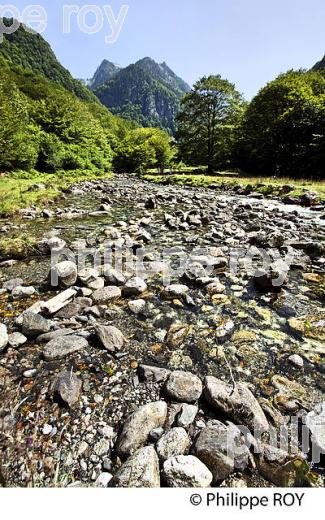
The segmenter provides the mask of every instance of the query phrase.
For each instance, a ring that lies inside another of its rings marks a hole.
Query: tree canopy
[[[217,168],[228,166],[231,162],[233,148],[243,112],[244,102],[242,97],[233,84],[219,76],[209,76],[201,79],[194,86],[191,92],[184,97],[181,103],[181,110],[178,116],[178,125],[177,140],[181,158],[192,165],[207,165],[210,172]]]
[[[298,177],[324,177],[325,151],[325,73],[310,71],[289,71],[270,83],[258,93],[249,105],[243,121],[242,129],[240,162],[247,171],[261,175],[289,176]]]
[[[175,154],[173,146],[172,140],[168,134],[161,130],[152,128],[139,128],[130,131],[116,148],[116,154],[114,162],[114,166],[117,171],[134,172],[141,172],[149,168],[157,167],[163,172],[165,168],[169,166]]]

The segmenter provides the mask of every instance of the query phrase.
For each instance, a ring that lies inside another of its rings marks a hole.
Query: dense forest
[[[221,168],[237,167],[259,176],[290,176],[296,178],[324,178],[325,150],[325,70],[317,71],[290,71],[271,82],[254,97],[250,104],[246,103],[233,85],[219,76],[204,78],[197,82],[192,91],[183,98],[181,111],[178,117],[178,139],[179,149],[182,159],[193,165],[207,165],[210,172]]]
[[[162,148],[166,147],[166,158],[171,157],[170,137],[156,128],[142,134],[140,146],[138,124],[113,115],[105,108],[87,88],[77,81],[59,64],[50,48],[40,35],[30,34],[22,27],[14,34],[4,38],[4,46],[0,48],[0,64],[1,68],[0,89],[0,170],[4,172],[19,170],[35,170],[48,173],[64,170],[110,171],[116,162],[117,169],[122,164],[128,164],[132,171],[146,167],[160,167],[167,162],[162,155]],[[125,161],[126,150],[131,156]]]
[[[0,49],[0,169],[3,173],[18,170],[34,170],[51,173],[61,170],[120,171],[139,172],[155,167],[161,171],[180,162],[193,166],[206,166],[211,174],[221,169],[237,168],[258,176],[286,176],[298,178],[324,178],[325,142],[325,71],[320,62],[310,71],[290,71],[280,76],[260,90],[250,103],[246,102],[233,84],[219,76],[203,77],[189,92],[185,83],[164,64],[159,65],[148,57],[124,69],[104,65],[105,70],[98,69],[95,92],[106,108],[87,86],[72,78],[71,74],[59,63],[49,45],[39,34],[27,32],[22,25],[14,34],[5,36]],[[148,105],[148,115],[145,116],[141,102]],[[155,109],[158,105],[161,110],[159,115]],[[140,128],[151,126],[161,128]]]

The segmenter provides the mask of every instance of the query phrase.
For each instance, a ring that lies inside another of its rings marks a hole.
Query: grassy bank
[[[251,186],[254,192],[280,197],[282,198],[287,196],[294,197],[300,197],[307,191],[313,191],[318,193],[320,200],[325,201],[325,181],[299,180],[294,180],[290,178],[283,178],[279,179],[271,178],[260,178],[241,175],[235,172],[222,172],[213,176],[197,174],[189,174],[187,171],[183,173],[159,175],[149,173],[141,177],[145,180],[156,183],[162,183],[167,182],[173,184],[195,187],[213,187],[230,190],[236,190],[241,187],[245,188]],[[292,188],[288,193],[288,187]]]
[[[17,213],[20,209],[29,207],[33,205],[40,207],[44,207],[50,201],[54,199],[60,194],[60,190],[68,188],[73,183],[85,180],[89,180],[99,178],[109,178],[113,174],[99,172],[87,171],[75,171],[69,172],[61,171],[54,174],[47,174],[35,172],[17,172],[0,176],[0,216],[9,216]],[[44,185],[39,187],[36,185]]]

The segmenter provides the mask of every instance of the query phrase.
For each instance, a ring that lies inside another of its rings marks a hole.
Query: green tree
[[[37,133],[36,129],[30,122],[28,110],[28,104],[25,96],[20,93],[15,84],[4,70],[0,82],[0,167],[2,170],[27,169],[34,167],[36,162],[38,150]]]
[[[262,89],[252,101],[245,115],[241,132],[240,159],[243,167],[248,171],[261,175],[304,177],[324,177],[325,137],[325,74],[320,72],[291,71],[281,75]]]
[[[134,172],[141,172],[152,167],[157,167],[162,171],[169,165],[174,155],[174,150],[172,146],[172,141],[169,135],[162,130],[150,128],[139,128],[129,132],[116,149],[116,156],[114,160],[114,166],[117,171]]]
[[[192,165],[207,165],[210,172],[219,167],[224,167],[230,164],[237,133],[243,112],[244,102],[242,97],[233,84],[219,76],[204,77],[195,84],[191,92],[184,97],[181,103],[181,110],[177,118],[178,124],[177,138],[181,159]]]

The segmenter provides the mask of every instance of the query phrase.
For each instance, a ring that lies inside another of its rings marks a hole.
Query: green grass
[[[184,174],[162,175],[145,174],[142,179],[156,183],[169,182],[173,184],[196,187],[208,187],[212,185],[218,187],[225,189],[232,189],[240,186],[244,187],[250,185],[252,186],[254,191],[261,193],[266,194],[272,189],[272,195],[282,197],[283,195],[282,186],[292,186],[292,190],[290,191],[289,196],[298,197],[302,195],[307,191],[313,191],[317,192],[321,200],[325,202],[325,181],[299,180],[294,180],[290,178],[259,178],[234,172],[220,172],[214,176],[195,174],[188,174],[186,171]]]
[[[71,184],[79,181],[105,177],[108,178],[113,174],[99,172],[87,171],[77,171],[67,172],[61,171],[54,174],[47,174],[36,172],[17,172],[0,176],[0,216],[9,216],[17,213],[20,209],[29,207],[33,205],[40,207],[44,207],[51,200],[55,199],[60,193],[60,189],[68,188]],[[46,189],[40,191],[29,189],[36,184],[44,184]]]

